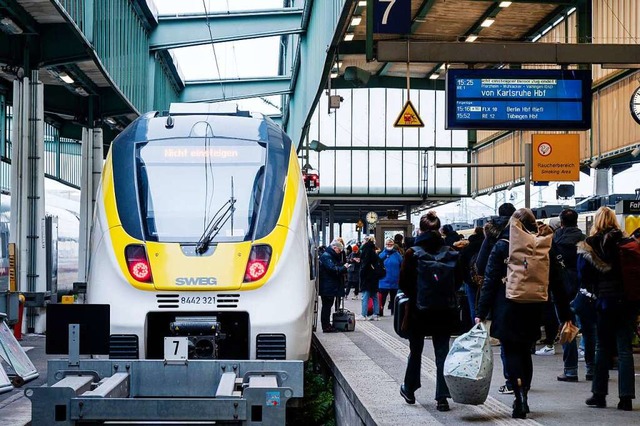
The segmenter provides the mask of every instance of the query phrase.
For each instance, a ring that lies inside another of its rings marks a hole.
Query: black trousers
[[[398,289],[379,289],[380,295],[381,293],[380,313],[383,313],[385,304],[387,299],[387,296],[390,295],[389,306],[392,315],[393,315],[393,311],[394,301],[398,291]]]
[[[501,340],[501,344],[503,349],[505,366],[509,380],[512,384],[515,390],[519,390],[518,379],[520,379],[521,387],[526,391],[530,390],[533,373],[533,367],[531,351],[531,342],[514,342]]]
[[[411,332],[409,337],[410,351],[404,381],[404,385],[408,392],[412,393],[421,387],[421,359],[424,346],[425,337],[423,334]],[[435,355],[435,360],[437,369],[436,373],[436,392],[435,399],[438,400],[445,398],[451,398],[451,396],[443,375],[444,363],[449,350],[450,335],[433,335],[432,339]]]
[[[333,296],[321,296],[322,305],[321,310],[321,314],[320,319],[323,330],[331,326],[331,310],[337,298]]]

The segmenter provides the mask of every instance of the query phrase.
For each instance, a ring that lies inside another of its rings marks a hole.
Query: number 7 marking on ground
[[[378,0],[382,3],[389,3],[385,10],[384,15],[383,13],[382,25],[386,25],[387,23],[389,14],[392,8],[397,0]]]

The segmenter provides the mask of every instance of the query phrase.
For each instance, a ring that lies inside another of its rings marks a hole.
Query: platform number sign
[[[164,359],[168,361],[180,361],[188,359],[188,337],[164,337]]]
[[[374,0],[374,33],[406,34],[410,33],[411,27],[411,0]]]

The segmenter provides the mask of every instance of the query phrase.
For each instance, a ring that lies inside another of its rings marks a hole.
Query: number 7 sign
[[[374,0],[374,33],[406,34],[410,32],[411,26],[411,0]]]

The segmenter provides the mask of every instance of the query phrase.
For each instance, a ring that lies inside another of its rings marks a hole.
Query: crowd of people
[[[421,387],[421,359],[425,337],[431,337],[437,370],[435,399],[437,411],[448,411],[450,394],[443,376],[444,362],[449,350],[451,336],[480,322],[489,321],[490,335],[500,347],[504,379],[497,391],[514,395],[512,418],[525,418],[530,411],[528,397],[533,375],[532,355],[555,354],[554,343],[561,325],[573,323],[580,328],[581,338],[562,344],[564,370],[556,377],[560,382],[579,381],[578,366],[581,357],[585,362],[585,379],[592,382],[592,395],[585,401],[590,407],[606,407],[607,402],[609,371],[615,363],[618,373],[618,409],[630,412],[635,394],[635,379],[632,346],[639,306],[626,298],[622,276],[625,265],[620,261],[618,246],[628,236],[623,233],[612,210],[604,206],[597,211],[588,237],[577,226],[578,213],[567,208],[549,226],[538,222],[530,209],[516,209],[511,203],[504,203],[498,210],[499,215],[480,227],[466,240],[449,225],[442,225],[434,210],[422,216],[415,238],[399,235],[385,240],[383,248],[377,248],[375,237],[369,236],[360,244],[345,247],[343,238],[336,238],[320,256],[320,295],[322,299],[321,322],[323,332],[336,332],[331,323],[331,310],[353,290],[353,299],[361,298],[361,310],[358,320],[377,320],[385,313],[385,304],[393,316],[394,297],[401,290],[409,299],[406,321],[410,352],[400,394],[408,404],[415,404],[415,391]],[[548,260],[549,271],[544,283],[550,296],[545,303],[518,303],[504,294],[510,250],[510,224],[515,223],[531,235],[553,234]],[[446,254],[456,262],[452,277],[458,298],[452,303],[441,295],[420,293],[425,277],[438,280],[442,271],[429,270],[431,263],[420,263],[424,255],[431,259],[441,258]],[[386,272],[381,279],[376,272],[377,262],[384,264]],[[542,337],[541,328],[545,331],[544,347],[536,351],[536,344]],[[460,315],[460,300],[467,306],[468,316]],[[640,238],[640,228],[630,238]],[[425,303],[424,297],[432,297],[431,303]]]

